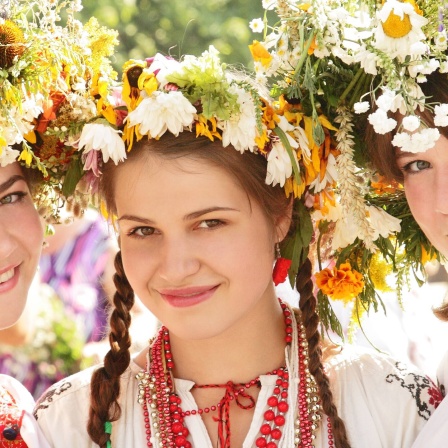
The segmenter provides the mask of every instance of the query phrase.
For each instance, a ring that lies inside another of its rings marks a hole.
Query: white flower
[[[129,126],[139,126],[138,131],[143,135],[148,135],[152,138],[159,138],[168,130],[177,137],[184,129],[192,124],[197,111],[183,94],[179,91],[171,91],[167,93],[159,91],[155,91],[148,97],[144,98],[137,108],[128,115]]]
[[[416,130],[420,127],[420,118],[414,115],[410,115],[403,118],[402,122],[403,128],[407,130],[408,131],[412,132]]]
[[[354,58],[355,62],[359,62],[361,66],[367,74],[370,74],[375,76],[378,72],[377,67],[378,56],[374,53],[368,50],[364,46],[355,54]]]
[[[283,130],[288,140],[291,147],[296,149],[299,147],[300,137],[298,142],[293,138],[289,135],[289,132],[292,132],[296,130],[295,126],[289,123],[285,116],[281,115],[280,120],[278,124],[278,127]],[[306,144],[308,144],[308,140],[306,138]]]
[[[377,109],[377,111],[369,115],[368,120],[373,127],[376,133],[381,134],[385,134],[391,131],[395,128],[397,124],[396,120],[388,117],[386,112],[381,109]]]
[[[337,250],[345,247],[353,243],[358,236],[359,230],[358,226],[355,224],[355,220],[339,219],[336,222],[333,235],[332,244],[332,250]]]
[[[157,53],[154,58],[148,70],[148,71],[153,73],[157,71],[157,80],[160,84],[163,88],[168,82],[166,79],[166,77],[180,69],[180,63],[174,59],[168,58],[164,56],[159,53]]]
[[[417,153],[424,152],[429,149],[435,146],[436,142],[440,136],[438,129],[432,128],[427,128],[417,133],[409,134],[404,132],[402,133],[397,133],[392,141],[393,145],[400,148],[404,152]]]
[[[379,50],[384,52],[392,58],[397,58],[401,63],[405,60],[407,56],[421,56],[422,47],[413,45],[418,42],[425,40],[425,36],[421,28],[426,25],[428,21],[426,18],[418,14],[412,4],[399,1],[400,0],[386,0],[379,11],[377,13],[377,17],[380,22],[376,28],[375,35],[375,47]],[[387,35],[392,31],[384,29],[384,24],[392,14],[398,16],[400,20],[404,21],[404,19],[409,20],[410,29],[407,33],[404,25],[402,30],[398,30],[397,36]]]
[[[448,126],[448,104],[444,103],[445,104],[436,105],[434,109],[434,124],[437,126],[441,127]]]
[[[447,48],[447,34],[446,30],[441,30],[443,31],[438,31],[434,40],[435,42],[436,48],[437,50],[442,52],[446,50]]]
[[[321,174],[317,176],[315,180],[310,184],[310,190],[316,193],[324,190],[329,185],[333,185],[337,181],[338,177],[338,173],[336,160],[333,154],[331,152],[328,157],[327,168],[326,166],[325,174],[322,179]]]
[[[12,149],[8,147],[2,147],[4,148],[0,148],[0,167],[4,167],[16,161],[20,154],[20,151]]]
[[[266,184],[274,186],[278,184],[282,187],[284,186],[285,182],[292,174],[292,167],[291,160],[286,150],[279,140],[272,145],[272,148],[268,155],[267,162],[268,160],[267,167]],[[295,156],[297,165],[298,163],[296,156]],[[292,152],[295,155],[295,151]]]
[[[257,19],[253,19],[249,24],[250,29],[255,33],[259,33],[263,32],[264,28],[264,24],[262,19],[260,18],[255,18]]]
[[[277,0],[262,0],[262,5],[263,9],[268,10],[273,10],[277,5]]]
[[[370,107],[369,102],[365,101],[363,102],[358,102],[354,104],[354,112],[357,114],[365,113]]]
[[[257,130],[255,112],[255,107],[253,99],[250,93],[239,87],[233,85],[229,88],[229,92],[237,95],[240,111],[225,122],[220,123],[220,127],[222,130],[222,140],[224,148],[230,145],[242,153],[246,150],[253,151],[256,145],[255,142],[255,138],[257,134]]]
[[[384,238],[388,238],[392,234],[396,232],[400,232],[401,228],[400,224],[401,220],[392,216],[386,212],[382,209],[375,206],[368,206],[367,209],[369,215],[369,219],[370,223],[373,233],[372,240],[375,241],[381,236]]]
[[[387,112],[391,110],[393,106],[395,97],[396,97],[396,93],[391,90],[387,89],[383,89],[383,93],[375,101],[378,107],[385,112]]]
[[[105,163],[111,158],[115,164],[126,159],[126,152],[124,143],[120,135],[120,131],[114,129],[109,125],[98,123],[89,123],[84,126],[81,135],[78,146],[79,151],[84,147],[83,155],[87,155],[91,151],[101,151]]]

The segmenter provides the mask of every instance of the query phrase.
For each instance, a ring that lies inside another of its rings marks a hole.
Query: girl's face
[[[431,243],[446,257],[448,256],[448,139],[441,135],[434,148],[418,154],[406,153],[399,153],[397,162],[399,167],[404,172],[404,186],[406,195],[412,214]]]
[[[2,311],[0,315],[0,328],[5,328],[14,324],[20,316],[25,305],[29,288],[36,271],[43,242],[43,229],[41,221],[32,201],[28,187],[22,172],[18,163],[13,163],[0,168],[0,304]]]
[[[202,339],[221,334],[247,322],[250,311],[271,301],[275,296],[272,280],[272,268],[274,257],[274,244],[286,234],[289,220],[285,219],[274,228],[255,201],[250,201],[246,193],[231,176],[221,169],[204,162],[183,157],[173,161],[150,156],[147,161],[129,161],[118,167],[114,186],[121,247],[124,268],[129,281],[137,295],[152,313],[177,336],[184,339]]]

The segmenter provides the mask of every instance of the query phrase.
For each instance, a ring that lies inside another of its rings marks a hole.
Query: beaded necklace
[[[192,443],[188,440],[189,432],[184,421],[192,415],[218,411],[218,429],[219,447],[230,448],[230,429],[229,406],[231,400],[236,400],[240,407],[245,408],[239,400],[240,396],[250,401],[246,408],[251,410],[255,405],[255,401],[245,390],[259,382],[259,376],[245,384],[236,384],[229,382],[223,385],[207,385],[195,387],[222,387],[226,389],[224,397],[217,405],[198,410],[182,411],[181,400],[175,391],[172,371],[174,366],[170,343],[169,330],[163,326],[149,348],[149,366],[136,375],[139,382],[138,402],[142,405],[145,424],[147,447],[153,448],[156,441],[160,448],[192,448]],[[294,448],[312,448],[321,415],[321,406],[319,402],[317,385],[308,368],[308,346],[302,322],[297,322],[298,362],[298,377],[291,380],[298,383],[296,400],[292,399],[289,392],[291,384],[289,371],[286,366],[269,373],[278,377],[272,394],[267,401],[267,409],[264,413],[264,419],[255,442],[256,448],[277,448],[291,407],[297,408],[294,424]],[[285,342],[289,347],[293,341],[293,319],[292,312],[287,305],[280,301],[284,316],[286,329]],[[329,448],[334,448],[331,424],[328,420],[327,427]]]

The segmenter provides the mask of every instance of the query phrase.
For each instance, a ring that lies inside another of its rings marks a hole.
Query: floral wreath
[[[71,178],[75,177],[73,159],[77,150],[76,144],[83,125],[96,116],[103,115],[109,106],[105,89],[116,76],[108,59],[117,43],[117,33],[100,26],[94,17],[84,25],[73,17],[82,7],[79,0],[18,0],[2,3],[0,10],[0,127],[0,167],[16,161],[30,168],[34,168],[40,171],[45,181],[39,184],[35,194],[35,201],[45,217],[58,219],[61,198],[68,197]],[[61,26],[61,15],[64,15],[65,25]]]
[[[395,272],[398,298],[401,303],[402,289],[413,275],[421,285],[425,276],[423,265],[427,260],[443,258],[429,242],[413,218],[400,184],[389,185],[369,167],[362,136],[354,125],[354,114],[368,113],[368,120],[376,133],[383,134],[395,130],[394,146],[409,152],[421,152],[433,147],[439,136],[439,130],[426,124],[418,112],[426,109],[434,113],[436,126],[448,126],[448,105],[426,100],[420,86],[435,69],[448,74],[446,5],[434,0],[363,0],[293,0],[262,0],[265,17],[252,20],[250,26],[253,32],[262,33],[262,37],[251,45],[257,80],[270,86],[275,97],[283,98],[291,112],[301,118],[299,124],[307,133],[306,145],[301,142],[297,157],[301,162],[310,148],[321,148],[315,158],[319,181],[325,186],[332,182],[335,194],[330,202],[313,184],[308,191],[321,206],[311,211],[316,234],[318,261],[317,285],[319,313],[325,327],[342,334],[342,330],[328,298],[354,303],[352,323],[359,323],[362,315],[371,308],[384,307],[377,290],[391,290],[385,278]],[[334,155],[323,169],[318,166],[325,153],[324,148],[329,148]],[[397,110],[404,116],[399,124],[391,115]],[[268,20],[276,15],[277,23],[271,27]],[[324,269],[324,262],[334,265]]]

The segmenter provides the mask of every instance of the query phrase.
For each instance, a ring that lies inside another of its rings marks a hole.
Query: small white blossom
[[[436,105],[434,109],[434,124],[439,127],[441,127],[448,126],[448,104],[444,103],[445,104]]]
[[[377,109],[377,111],[369,115],[368,120],[373,127],[376,133],[381,134],[385,134],[391,131],[395,128],[397,124],[396,120],[388,117],[386,112],[381,109]]]
[[[274,10],[277,5],[277,0],[262,0],[262,7],[266,10]]]
[[[354,112],[357,114],[359,114],[367,112],[369,110],[370,106],[369,102],[365,101],[363,102],[358,102],[354,104]]]
[[[257,19],[253,19],[249,24],[250,29],[255,33],[259,33],[263,32],[264,28],[264,24],[262,19],[260,18],[255,18]]]
[[[410,115],[403,118],[402,122],[403,128],[407,130],[408,131],[412,132],[416,130],[420,127],[420,118],[414,115]]]
[[[438,129],[432,128],[427,128],[417,133],[409,134],[404,132],[400,133],[397,133],[392,141],[393,145],[400,148],[403,152],[418,153],[423,152],[434,147],[436,142],[440,136]]]

